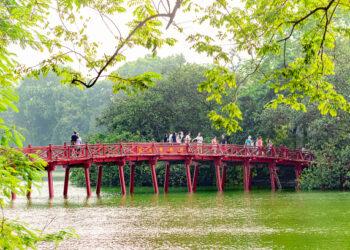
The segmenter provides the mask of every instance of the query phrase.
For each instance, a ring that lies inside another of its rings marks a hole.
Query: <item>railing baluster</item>
[[[47,151],[47,156],[49,161],[52,161],[52,146],[53,145],[49,144],[48,153]]]
[[[85,142],[85,156],[88,157],[88,142]]]

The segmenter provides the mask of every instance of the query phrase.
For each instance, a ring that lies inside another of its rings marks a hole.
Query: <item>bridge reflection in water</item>
[[[137,162],[149,162],[153,185],[155,193],[159,193],[155,166],[159,161],[163,161],[166,169],[165,173],[164,192],[168,192],[170,166],[172,162],[184,162],[187,180],[188,192],[195,192],[197,183],[199,168],[201,164],[211,162],[214,167],[218,191],[221,192],[225,189],[226,173],[227,166],[239,163],[243,164],[244,172],[244,191],[250,191],[252,182],[252,169],[256,163],[266,163],[269,169],[271,182],[271,187],[272,191],[276,190],[277,173],[279,167],[288,166],[293,166],[295,171],[295,176],[298,181],[303,167],[308,166],[313,159],[313,154],[285,148],[263,147],[248,147],[241,145],[218,144],[178,143],[141,143],[123,143],[121,140],[120,143],[99,144],[90,144],[71,146],[66,144],[58,146],[51,145],[47,146],[33,147],[29,146],[21,151],[25,153],[35,153],[49,163],[46,168],[48,175],[49,197],[54,197],[52,172],[57,165],[62,165],[65,169],[65,177],[63,194],[66,196],[68,192],[69,173],[71,166],[84,168],[85,173],[87,196],[91,196],[90,176],[89,169],[94,162],[98,169],[98,173],[96,189],[96,194],[100,195],[103,167],[105,163],[114,163],[119,166],[119,172],[122,194],[126,196],[126,188],[123,169],[127,162],[131,169],[130,178],[130,193],[134,193],[134,187],[135,167]],[[191,164],[195,166],[194,175],[192,180],[190,169]],[[297,189],[299,189],[299,183],[297,182]],[[29,192],[27,196],[31,196]]]

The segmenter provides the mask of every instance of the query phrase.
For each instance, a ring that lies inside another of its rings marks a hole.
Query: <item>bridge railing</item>
[[[258,147],[254,146],[248,147],[244,145],[218,144],[213,144],[205,143],[201,144],[197,143],[154,143],[136,143],[132,142],[128,143],[119,142],[121,143],[88,144],[71,146],[69,145],[52,146],[52,145],[40,147],[31,147],[23,148],[21,152],[28,153],[36,153],[40,157],[47,161],[74,160],[90,158],[109,157],[113,157],[141,155],[193,155],[216,156],[251,157],[268,157],[289,160],[293,160],[310,161],[314,160],[313,154],[309,152],[301,152],[301,150],[294,150],[285,148],[263,147]]]

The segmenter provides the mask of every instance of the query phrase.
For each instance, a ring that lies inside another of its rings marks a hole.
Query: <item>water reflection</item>
[[[50,222],[47,230],[51,232],[70,227],[75,228],[81,239],[71,239],[61,245],[60,249],[89,249],[93,248],[104,249],[144,248],[148,249],[159,248],[193,248],[198,249],[237,248],[241,249],[252,248],[292,248],[296,249],[307,248],[327,248],[329,242],[335,242],[338,248],[347,248],[349,242],[350,214],[346,208],[350,206],[350,193],[307,193],[256,191],[246,194],[242,191],[231,191],[219,193],[214,190],[198,189],[196,193],[188,193],[185,189],[167,194],[154,195],[152,187],[141,190],[136,190],[134,195],[122,196],[114,190],[102,192],[100,196],[93,195],[87,199],[85,188],[79,188],[70,185],[68,197],[62,197],[63,179],[62,182],[55,181],[55,196],[52,200],[47,198],[46,182],[42,194],[34,192],[29,200],[24,197],[19,197],[10,204],[11,209],[5,210],[6,215],[12,218],[19,217],[29,223],[35,228],[42,228]],[[51,244],[46,243],[39,246],[39,249],[53,248]]]

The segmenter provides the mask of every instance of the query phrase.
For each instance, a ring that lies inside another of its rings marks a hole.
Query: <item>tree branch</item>
[[[290,21],[286,23],[291,23],[293,24],[292,29],[288,36],[284,38],[277,41],[277,42],[281,42],[289,39],[292,35],[296,26],[318,11],[320,10],[327,11],[329,11],[328,10],[334,2],[336,0],[331,0],[327,6],[325,7],[320,7],[316,8],[308,13],[308,14],[301,18],[297,20],[293,21]]]
[[[181,5],[183,1],[184,0],[177,0],[174,8],[171,14],[170,15],[170,19],[167,26],[166,27],[167,30],[173,21],[177,11],[181,6]]]
[[[109,65],[110,65],[120,52],[120,51],[127,43],[138,29],[139,29],[143,26],[149,21],[156,18],[162,17],[166,17],[170,18],[167,28],[170,26],[176,13],[177,9],[181,7],[181,4],[183,0],[177,0],[177,2],[172,12],[170,13],[158,14],[151,16],[148,17],[139,23],[120,44],[114,53],[110,58],[98,72],[96,77],[92,79],[87,83],[82,81],[82,80],[77,79],[73,79],[71,83],[74,84],[80,83],[81,84],[87,88],[90,88],[95,85],[98,80]]]

